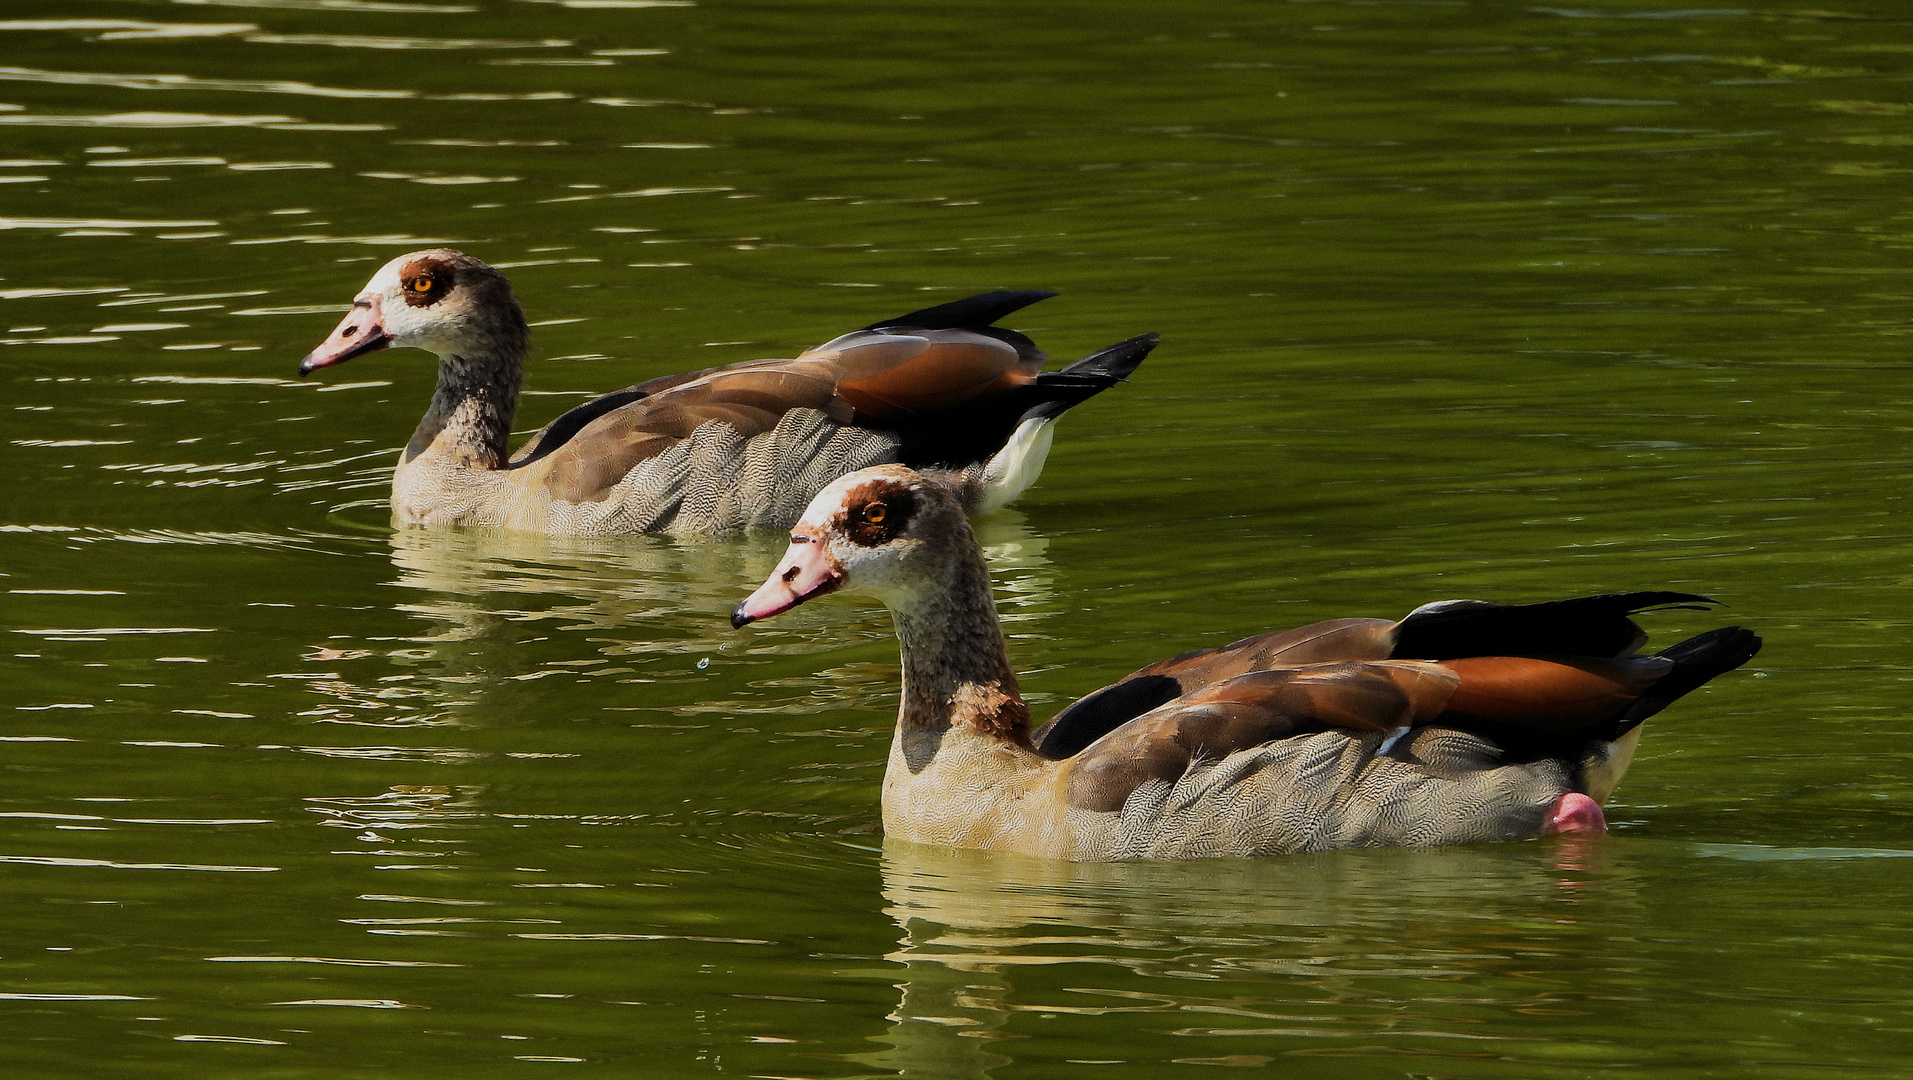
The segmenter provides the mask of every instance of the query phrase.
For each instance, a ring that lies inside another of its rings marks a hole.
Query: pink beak
[[[778,567],[760,587],[734,609],[731,620],[733,627],[740,628],[751,622],[784,612],[808,600],[834,591],[841,585],[844,575],[827,553],[823,544],[814,538],[802,535],[793,535],[792,541]]]
[[[303,377],[316,370],[340,364],[361,355],[387,347],[393,340],[382,325],[382,312],[377,298],[355,302],[352,310],[320,346],[307,355],[299,365],[299,375]]]

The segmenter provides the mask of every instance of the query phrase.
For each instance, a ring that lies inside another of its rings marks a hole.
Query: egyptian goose
[[[820,492],[799,521],[777,569],[731,616],[738,627],[837,590],[875,595],[892,611],[902,650],[902,701],[883,786],[882,817],[887,835],[908,841],[1078,860],[1242,856],[1366,846],[1427,846],[1522,838],[1606,826],[1599,806],[1621,781],[1647,716],[1757,653],[1760,638],[1736,626],[1710,631],[1649,656],[1635,653],[1646,637],[1628,616],[1651,607],[1708,605],[1706,598],[1678,592],[1637,592],[1514,606],[1458,599],[1425,605],[1398,622],[1371,618],[1336,619],[1151,664],[1071,705],[1034,733],[1008,659],[981,551],[950,485],[904,467],[880,466],[839,478]]]
[[[401,255],[377,271],[331,336],[300,363],[301,376],[386,347],[416,347],[439,355],[437,392],[393,473],[392,506],[400,523],[490,525],[560,534],[689,533],[791,525],[820,487],[857,468],[889,461],[953,472],[971,513],[1005,506],[1034,482],[1046,457],[1056,416],[1128,375],[1157,343],[1154,333],[1129,339],[1055,372],[1042,372],[1047,357],[1027,336],[991,324],[1053,292],[989,292],[876,323],[785,360],[760,360],[654,379],[577,406],[540,430],[514,455],[506,455],[529,340],[525,318],[507,279],[495,269],[459,251],[436,249]]]

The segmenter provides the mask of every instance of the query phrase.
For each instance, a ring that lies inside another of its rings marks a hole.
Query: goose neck
[[[440,358],[437,386],[430,406],[406,450],[405,458],[408,462],[428,452],[471,467],[492,470],[504,468],[508,458],[510,437],[522,375],[523,348],[507,346],[491,353],[472,356],[448,354]]]
[[[924,599],[895,612],[903,666],[903,692],[898,725],[906,732],[934,736],[954,730],[1016,745],[1028,745],[1028,712],[1009,661],[981,553],[973,549],[959,559],[944,588],[928,590]]]

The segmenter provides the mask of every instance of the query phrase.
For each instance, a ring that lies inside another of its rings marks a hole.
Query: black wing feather
[[[863,328],[870,331],[891,328],[904,328],[926,330],[961,329],[981,329],[1018,310],[1059,294],[1052,291],[1031,290],[1017,291],[1006,290],[986,293],[916,311],[894,318],[880,321]]]
[[[1659,608],[1705,610],[1718,602],[1703,596],[1672,591],[1647,591],[1602,595],[1525,605],[1503,605],[1480,601],[1447,601],[1418,608],[1399,624],[1397,643],[1389,659],[1429,660],[1434,661],[1480,656],[1547,657],[1555,656],[1616,657],[1636,649],[1646,636],[1628,616],[1640,611]]]

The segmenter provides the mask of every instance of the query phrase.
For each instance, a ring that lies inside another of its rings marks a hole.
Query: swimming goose
[[[1460,600],[1426,604],[1399,621],[1360,617],[1324,622],[1162,660],[1086,697],[1034,732],[1007,656],[982,554],[951,486],[906,468],[885,465],[844,476],[820,491],[798,523],[777,570],[732,613],[738,627],[829,593],[846,590],[878,597],[893,614],[902,651],[903,697],[881,795],[884,829],[893,838],[952,847],[1001,849],[1073,860],[1242,856],[1368,846],[1434,846],[1606,828],[1600,806],[1625,774],[1646,717],[1758,652],[1759,637],[1736,626],[1710,631],[1649,656],[1635,652],[1646,639],[1629,615],[1652,608],[1712,603],[1685,592],[1635,592],[1515,606]]]
[[[392,507],[399,523],[426,525],[473,524],[577,535],[641,532],[717,532],[746,527],[789,527],[821,486],[860,467],[891,461],[952,472],[967,510],[984,513],[1011,502],[1037,479],[1050,446],[1052,423],[1064,410],[1127,377],[1157,343],[1154,333],[1129,339],[1055,372],[1042,372],[1047,357],[1027,336],[991,324],[1053,292],[991,292],[875,323],[786,360],[758,360],[654,379],[577,406],[536,433],[515,455],[506,455],[529,340],[525,318],[508,281],[495,268],[459,251],[436,249],[401,255],[377,271],[331,336],[300,363],[301,377],[387,347],[416,347],[439,355],[437,392],[393,473]]]

